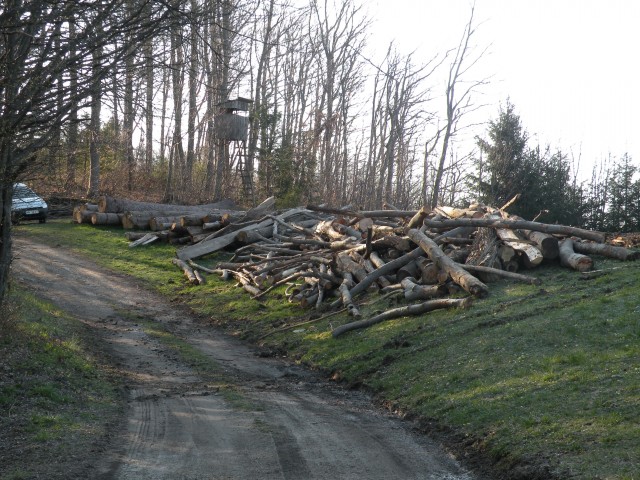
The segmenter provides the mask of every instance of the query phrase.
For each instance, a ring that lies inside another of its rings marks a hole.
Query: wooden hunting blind
[[[238,98],[225,101],[218,104],[219,112],[216,118],[216,122],[217,126],[216,130],[217,138],[221,140],[232,141],[247,141],[248,125],[249,121],[248,116],[238,114],[238,112],[248,112],[252,100],[241,97],[236,97]]]

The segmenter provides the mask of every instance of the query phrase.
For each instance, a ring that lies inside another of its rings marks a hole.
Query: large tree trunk
[[[499,257],[500,249],[500,242],[495,230],[490,228],[482,227],[477,230],[477,232],[469,254],[465,263],[471,265],[488,267],[498,269],[503,268]],[[495,275],[488,273],[481,273],[480,276],[483,280],[488,282],[496,280]]]
[[[560,242],[559,253],[561,264],[566,267],[582,272],[590,270],[593,266],[593,260],[589,257],[575,252],[573,247],[574,243],[572,240],[568,238]]]
[[[93,71],[94,79],[92,87],[91,98],[90,141],[90,175],[89,186],[87,194],[89,198],[94,198],[99,194],[100,186],[100,159],[99,152],[100,132],[101,124],[100,120],[101,110],[101,98],[102,94],[101,79],[99,72],[101,67],[100,63],[102,54],[102,49],[96,49],[93,55]]]
[[[447,272],[454,282],[459,285],[466,291],[475,296],[482,297],[486,296],[488,292],[487,286],[475,277],[465,271],[462,267],[446,256],[436,243],[417,229],[411,229],[408,233],[409,237],[424,250],[434,263],[441,269]]]
[[[154,111],[153,107],[154,93],[154,69],[153,46],[153,40],[150,38],[145,41],[144,47],[145,65],[145,77],[146,85],[145,94],[146,100],[145,115],[146,119],[145,128],[145,170],[148,175],[151,171],[153,162],[153,143]],[[152,6],[150,1],[146,6],[147,14],[149,14]]]
[[[540,250],[536,246],[523,242],[521,238],[512,230],[506,229],[496,229],[496,232],[500,238],[515,250],[522,253],[521,257],[525,266],[529,268],[535,267],[541,263],[543,259],[543,255]]]
[[[0,308],[4,311],[3,307],[9,279],[11,257],[11,219],[12,183],[5,184],[0,184]],[[3,138],[0,145],[0,173],[6,178],[4,175],[10,164],[10,154],[9,147]]]
[[[523,232],[527,238],[535,243],[542,254],[544,259],[552,260],[557,258],[559,254],[559,242],[556,237],[540,232],[525,230]]]
[[[640,259],[640,251],[627,249],[627,248],[609,245],[586,242],[574,242],[573,247],[575,252],[585,254],[592,254],[599,255],[624,261],[630,261]]]
[[[230,200],[225,200],[215,203],[199,205],[182,205],[159,203],[143,202],[120,198],[116,198],[105,195],[99,198],[98,205],[98,211],[104,213],[108,212],[115,213],[119,213],[129,211],[155,211],[169,213],[184,213],[205,211],[205,213],[211,213],[217,210],[234,210],[235,204]]]

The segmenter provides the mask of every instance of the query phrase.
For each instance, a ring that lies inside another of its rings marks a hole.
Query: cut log
[[[466,264],[471,265],[488,267],[492,269],[500,269],[502,266],[499,257],[499,251],[500,243],[495,229],[484,227],[480,227],[477,231],[474,241],[470,249],[470,252],[465,262]],[[480,271],[479,276],[484,282],[492,282],[498,280],[494,274]],[[490,219],[495,219],[500,217],[491,216]]]
[[[181,217],[179,222],[181,226],[185,227],[190,226],[202,226],[204,222],[203,220],[204,216],[196,214],[192,214],[188,215],[184,215]]]
[[[624,261],[632,261],[640,258],[640,251],[636,250],[632,250],[622,247],[603,244],[599,244],[587,242],[574,242],[573,245],[574,251],[578,253],[587,254],[599,255]]]
[[[391,234],[383,237],[372,242],[372,247],[374,250],[378,250],[386,248],[392,248],[401,252],[407,252],[411,250],[411,245],[407,238],[396,235]]]
[[[366,259],[364,260],[363,261],[363,265],[368,274],[373,272],[376,268],[370,259]],[[391,283],[385,276],[380,276],[377,280],[378,285],[382,288],[384,288],[388,287]]]
[[[172,263],[182,269],[185,276],[191,284],[198,285],[199,282],[192,268],[185,262],[179,259],[176,258],[172,259]]]
[[[356,278],[359,282],[363,281],[367,277],[367,273],[363,266],[354,261],[351,257],[348,252],[339,252],[335,257],[335,265],[336,271],[340,273],[344,276],[345,272],[349,274]]]
[[[439,309],[448,308],[465,308],[469,306],[473,300],[469,297],[464,299],[442,299],[432,300],[422,303],[392,309],[375,316],[367,320],[362,320],[346,324],[336,328],[332,332],[332,336],[335,338],[350,331],[369,327],[384,321],[406,316],[414,315],[419,315]]]
[[[474,296],[483,297],[488,294],[488,287],[478,279],[466,271],[444,254],[437,244],[423,233],[416,229],[411,229],[408,233],[410,238],[423,249],[435,264],[449,275],[455,283]]]
[[[350,274],[346,272],[342,274],[344,279],[339,288],[342,303],[347,310],[350,315],[356,317],[360,317],[361,315],[359,310],[352,300],[352,297],[350,292],[350,288],[353,284],[352,278]]]
[[[410,220],[407,224],[407,228],[421,228],[424,220],[431,211],[431,209],[425,206],[423,206]]]
[[[605,239],[605,235],[600,232],[562,225],[546,224],[523,220],[497,219],[497,220],[481,218],[477,219],[473,218],[463,218],[443,220],[435,220],[426,218],[424,222],[427,227],[444,229],[462,226],[475,227],[483,227],[513,229],[521,229],[539,231],[550,234],[554,234],[574,236],[595,241],[599,243],[604,243]]]
[[[149,229],[149,221],[155,216],[155,212],[147,211],[140,212],[138,211],[126,211],[123,215],[123,221],[122,219],[123,228],[128,229],[133,229],[140,230]]]
[[[92,216],[95,211],[83,209],[82,206],[78,206],[73,209],[72,217],[74,222],[78,224],[87,223],[92,223]]]
[[[155,216],[149,220],[149,226],[152,231],[157,231],[164,230],[171,227],[174,224],[180,225],[180,219],[183,218],[179,215],[175,215],[173,216]]]
[[[248,245],[257,242],[262,241],[271,237],[273,232],[272,224],[263,228],[254,230],[242,230],[237,232],[235,238],[237,242],[243,245]]]
[[[221,229],[224,225],[221,221],[215,221],[213,222],[206,222],[202,224],[203,230],[208,231],[212,231]]]
[[[503,266],[513,261],[517,261],[517,256],[516,252],[513,247],[507,244],[503,244],[498,247],[498,257]],[[463,262],[458,262],[461,263]]]
[[[540,232],[528,230],[524,230],[523,233],[525,234],[526,238],[534,242],[542,254],[544,259],[552,260],[557,258],[559,254],[559,242],[557,238],[551,235]]]
[[[224,200],[219,202],[203,205],[179,205],[142,202],[126,199],[113,197],[105,195],[100,197],[98,203],[98,211],[102,213],[122,213],[126,211],[145,211],[152,210],[158,212],[168,212],[164,214],[170,214],[169,212],[176,214],[192,212],[202,212],[205,214],[218,210],[231,210],[235,208],[235,203],[230,200]]]
[[[516,233],[514,230],[497,228],[496,231],[497,235],[505,242],[515,250],[522,253],[521,258],[525,267],[532,268],[539,265],[544,258],[542,253],[538,247],[524,242],[522,240]]]
[[[591,258],[585,255],[579,253],[575,253],[572,240],[567,238],[560,242],[559,247],[559,254],[561,265],[582,272],[591,270],[593,266],[593,262]]]
[[[465,263],[470,253],[470,249],[466,248],[449,248],[445,250],[445,252],[449,258],[458,263]]]
[[[345,238],[344,234],[340,233],[333,225],[333,220],[325,220],[327,221],[322,221],[315,226],[315,232],[317,235],[321,235],[328,238],[330,240],[344,240]]]
[[[122,225],[122,214],[93,212],[91,216],[91,223],[94,225]]]
[[[433,285],[439,283],[439,274],[440,270],[435,263],[433,263],[429,258],[423,257],[418,259],[417,263],[419,268],[421,272],[421,283],[428,285]]]
[[[417,278],[421,276],[421,272],[416,259],[413,261],[408,263],[399,269],[396,273],[396,280],[401,283],[403,279],[408,278]]]
[[[400,282],[404,290],[404,296],[407,301],[425,300],[443,296],[448,292],[447,288],[443,285],[430,285],[428,286],[416,284],[409,276]]]
[[[235,240],[237,231],[233,231],[222,236],[208,240],[206,239],[194,245],[180,249],[177,253],[178,258],[184,260],[193,259],[216,252],[232,244]],[[245,227],[238,231],[243,231],[258,230],[265,227],[271,226],[273,222],[270,218]],[[282,221],[296,214],[300,213],[301,209],[294,209],[281,213],[277,218]]]
[[[446,206],[439,206],[434,209],[435,213],[445,216],[445,217],[454,219],[457,218],[480,218],[484,215],[481,211],[474,209],[463,209]]]

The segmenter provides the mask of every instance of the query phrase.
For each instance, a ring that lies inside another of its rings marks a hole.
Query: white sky
[[[500,104],[509,97],[531,139],[530,145],[559,147],[566,153],[582,154],[581,177],[589,176],[592,165],[611,154],[616,157],[628,152],[636,165],[640,164],[640,70],[640,0],[476,0],[475,22],[478,26],[476,44],[480,50],[488,46],[490,50],[471,75],[476,80],[491,76],[490,84],[483,89],[485,94],[477,103],[489,104],[482,113],[487,120],[496,118]],[[417,49],[414,59],[427,61],[435,55],[457,46],[470,13],[472,0],[370,0],[368,7],[374,20],[372,44],[380,44],[380,51],[388,41],[395,38],[400,51],[408,53]]]

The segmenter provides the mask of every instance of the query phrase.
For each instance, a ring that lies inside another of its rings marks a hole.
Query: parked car
[[[48,205],[44,200],[23,183],[16,183],[13,188],[13,192],[11,212],[12,223],[16,224],[24,220],[37,220],[41,223],[45,223],[47,218],[48,210]]]

